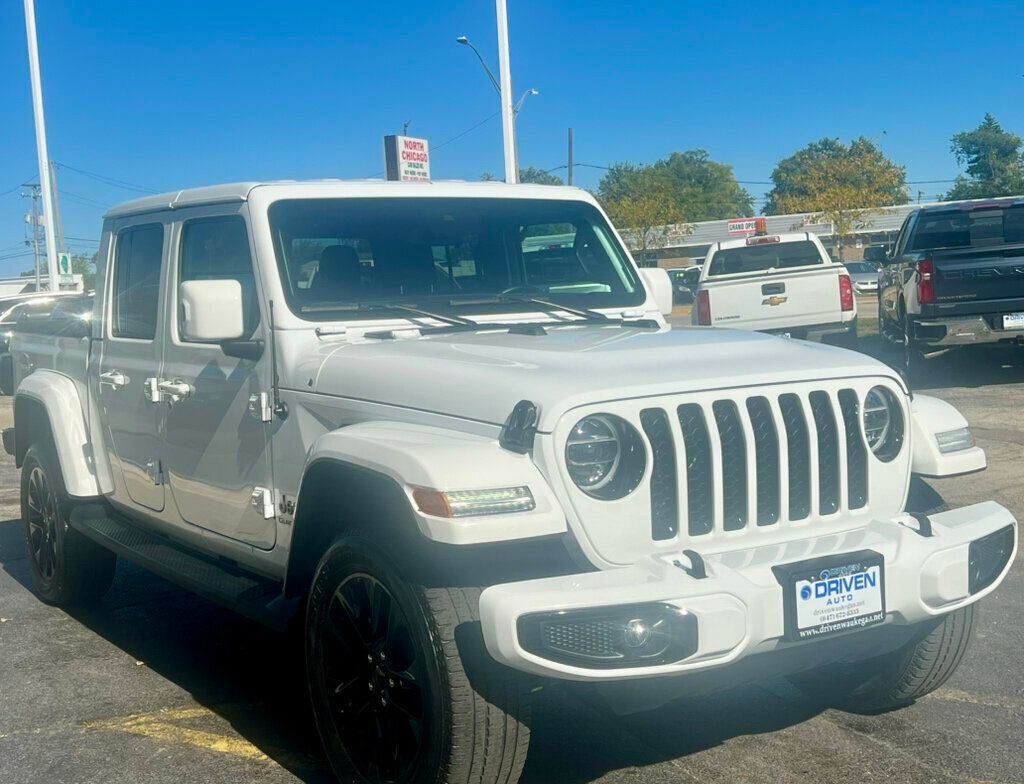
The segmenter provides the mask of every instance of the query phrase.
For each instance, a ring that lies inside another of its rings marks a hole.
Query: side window
[[[130,228],[120,232],[117,238],[114,268],[111,333],[113,337],[153,340],[156,333],[164,230],[162,224],[148,224]]]
[[[911,214],[906,218],[897,238],[893,254],[894,259],[898,259],[906,250],[908,236],[913,217]]]
[[[241,285],[245,318],[245,338],[251,337],[259,324],[259,312],[253,267],[245,222],[239,215],[214,218],[190,220],[185,223],[182,231],[179,282],[202,280],[237,280]],[[178,320],[179,335],[182,331],[182,315],[179,309]]]

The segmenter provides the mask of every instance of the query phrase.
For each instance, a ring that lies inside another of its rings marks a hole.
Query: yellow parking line
[[[268,761],[269,757],[249,742],[238,738],[183,726],[176,723],[215,715],[209,710],[204,708],[187,708],[189,709],[166,710],[93,721],[82,724],[83,729],[91,731],[124,732],[166,742],[187,745],[214,752],[256,761]]]

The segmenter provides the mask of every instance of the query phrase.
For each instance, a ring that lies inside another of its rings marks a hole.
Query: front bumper
[[[814,640],[786,642],[782,587],[772,567],[835,555],[871,550],[884,558],[885,625],[909,625],[928,620],[976,601],[996,589],[1013,562],[1017,547],[1017,523],[1008,510],[994,502],[986,502],[930,516],[931,536],[909,515],[872,523],[855,530],[703,556],[707,575],[699,578],[673,564],[673,556],[652,556],[625,568],[490,586],[480,597],[480,617],[487,648],[493,658],[511,667],[539,675],[579,681],[606,681],[680,674],[728,665],[753,654],[820,643]],[[519,637],[519,620],[522,616],[646,604],[670,605],[697,621],[694,648],[678,661],[647,666],[597,668],[566,663],[526,650]],[[1014,545],[1006,563],[991,582],[973,591],[968,567],[972,542],[1011,526]],[[850,630],[841,635],[864,633]]]

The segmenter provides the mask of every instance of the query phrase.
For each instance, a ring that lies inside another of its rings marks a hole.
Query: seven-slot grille
[[[687,535],[696,536],[712,533],[718,521],[724,531],[738,531],[753,525],[764,526],[834,514],[842,509],[864,509],[868,500],[868,456],[860,425],[861,397],[851,388],[833,393],[818,389],[802,396],[791,392],[712,401],[709,405],[692,402],[669,408],[646,408],[640,412],[641,425],[650,445],[653,462],[650,483],[652,538],[660,540],[675,538],[684,520]],[[720,473],[719,480],[716,491],[715,473]]]

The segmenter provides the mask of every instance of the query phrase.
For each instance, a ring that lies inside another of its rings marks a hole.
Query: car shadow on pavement
[[[186,691],[195,702],[228,722],[241,737],[307,784],[335,781],[321,752],[307,697],[301,652],[301,638],[292,633],[276,633],[171,584],[119,558],[114,585],[98,604],[68,609],[68,615],[152,671]],[[0,564],[11,576],[31,592],[31,574],[26,557],[21,521],[0,522]],[[177,705],[158,705],[154,708],[181,707]]]
[[[624,717],[616,716],[602,703],[568,694],[557,686],[544,696],[535,708],[531,749],[521,784],[586,784],[614,771],[652,766],[673,761],[685,770],[669,776],[671,780],[694,780],[694,774],[686,771],[686,757],[720,746],[732,739],[779,731],[799,724],[825,711],[827,706],[795,694],[795,690],[782,683],[782,688],[794,693],[780,696],[769,689],[750,684],[710,696],[677,699],[657,709]],[[633,781],[635,777],[625,776],[623,780]]]
[[[149,669],[187,692],[192,700],[228,722],[239,735],[299,779],[310,784],[334,781],[320,748],[306,694],[300,638],[294,633],[277,634],[121,560],[110,592],[97,605],[71,609],[68,615]],[[615,716],[604,704],[579,690],[555,685],[539,693],[534,712],[533,741],[523,779],[524,784],[583,784],[616,770],[660,763],[715,746],[733,737],[768,732],[799,723],[821,711],[822,707],[777,697],[756,686],[735,689],[715,697],[677,701],[650,712],[622,718]],[[20,520],[0,523],[0,560],[5,570],[27,589],[31,589]]]
[[[1024,382],[1024,348],[1013,346],[969,346],[950,350],[920,362],[915,368],[910,380],[913,389],[923,391],[933,389],[959,387],[972,388]],[[874,336],[861,339],[858,347],[860,351],[896,367],[901,354],[885,348],[880,337]]]

